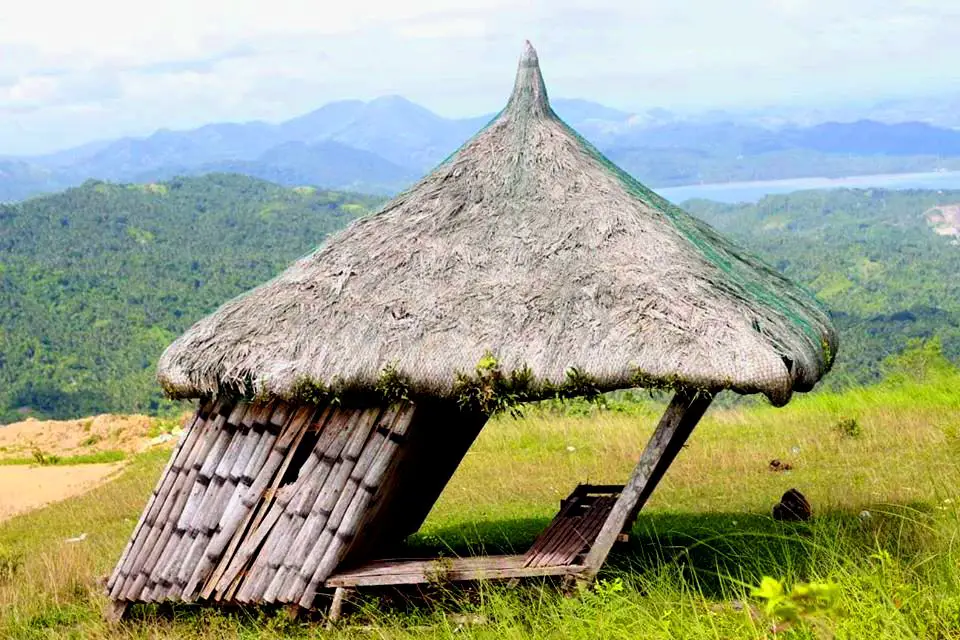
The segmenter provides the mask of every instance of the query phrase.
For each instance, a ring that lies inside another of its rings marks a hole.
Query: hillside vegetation
[[[289,189],[243,176],[213,175],[144,185],[115,185],[95,181],[59,194],[0,208],[0,422],[16,421],[24,408],[41,417],[69,418],[104,412],[157,412],[171,406],[163,400],[154,379],[155,363],[163,348],[192,323],[232,297],[272,277],[294,259],[320,244],[325,236],[366,212],[378,201],[373,197],[305,189]]]
[[[931,223],[935,206],[960,202],[960,192],[873,190],[809,191],[765,198],[757,204],[727,205],[704,201],[688,202],[686,207],[799,283],[805,284],[829,307],[842,336],[835,370],[826,377],[825,384],[834,387],[874,382],[883,375],[883,359],[904,349],[910,340],[938,340],[949,358],[960,362],[960,246],[954,237],[936,233]]]
[[[91,182],[63,193],[0,208],[0,422],[18,421],[26,412],[39,417],[68,418],[104,412],[166,412],[174,407],[161,398],[153,367],[163,348],[191,324],[227,300],[268,279],[355,217],[369,212],[381,201],[374,197],[304,189],[289,189],[241,176],[213,175],[144,185],[119,185]],[[878,380],[884,357],[900,352],[912,339],[938,339],[948,357],[960,360],[960,248],[952,236],[937,234],[924,216],[935,205],[960,203],[960,192],[913,192],[848,190],[800,193],[766,198],[756,206],[692,202],[689,208],[798,281],[811,287],[831,308],[842,333],[838,364],[824,384],[835,388]]]
[[[954,638],[960,630],[960,554],[955,543],[960,524],[960,372],[927,346],[886,364],[891,375],[882,385],[799,397],[785,409],[766,407],[713,408],[708,413],[642,513],[628,543],[615,551],[595,588],[567,598],[549,583],[527,582],[515,589],[489,584],[466,590],[441,584],[422,590],[362,591],[349,603],[344,628],[328,633],[316,619],[292,622],[271,608],[133,607],[131,621],[112,629],[100,617],[106,602],[99,580],[113,567],[163,466],[167,452],[148,453],[134,459],[122,477],[83,496],[0,524],[0,638],[255,638],[301,637],[398,638],[865,638]],[[486,427],[408,551],[410,555],[523,551],[556,512],[557,504],[579,482],[623,482],[664,406],[651,400],[620,398],[601,408],[582,401],[528,408],[522,420],[499,415]],[[771,507],[791,486],[800,489],[813,504],[814,518],[808,523],[778,523],[769,517]],[[750,593],[766,577],[783,581],[788,592],[812,584],[823,599],[765,599]],[[791,471],[772,471],[770,461],[776,458],[793,466]],[[67,543],[86,532],[84,542]]]

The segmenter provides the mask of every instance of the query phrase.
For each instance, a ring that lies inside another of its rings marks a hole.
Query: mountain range
[[[97,142],[43,156],[0,158],[0,201],[11,201],[76,185],[90,178],[119,182],[146,182],[214,172],[238,173],[291,186],[303,185],[384,194],[401,190],[445,158],[493,118],[493,114],[463,119],[444,118],[397,95],[368,101],[350,100],[333,102],[307,114],[282,122],[216,123],[185,131],[160,130],[149,136]],[[556,99],[552,104],[559,115],[614,161],[653,187],[714,182],[915,171],[960,168],[960,131],[912,121],[892,124],[868,120],[770,128],[757,123],[681,117],[663,109],[632,113],[580,99]]]

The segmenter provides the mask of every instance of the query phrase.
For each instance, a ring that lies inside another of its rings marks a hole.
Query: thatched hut
[[[526,555],[455,559],[442,565],[448,580],[563,574],[591,580],[619,534],[630,524],[718,390],[765,394],[774,405],[784,405],[795,391],[809,391],[831,366],[838,340],[826,312],[811,295],[621,171],[551,111],[535,51],[527,44],[508,105],[492,122],[431,173],[370,217],[357,221],[273,280],[229,302],[196,324],[166,350],[159,363],[159,381],[173,398],[199,398],[199,405],[108,585],[115,602],[167,600],[294,603],[309,608],[321,588],[425,581],[436,577],[436,566],[424,561],[388,562],[377,552],[417,530],[491,412],[513,402],[642,386],[674,389],[675,396],[626,486],[579,487]]]

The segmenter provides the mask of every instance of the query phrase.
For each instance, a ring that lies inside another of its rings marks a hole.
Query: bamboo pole
[[[334,412],[329,405],[324,412],[325,416],[333,421],[329,429],[324,429],[325,422],[318,426],[314,425],[311,430],[317,430],[321,432],[314,442],[309,455],[298,470],[295,479],[285,487],[281,487],[266,519],[277,521],[272,527],[269,536],[265,539],[263,548],[256,562],[260,564],[289,553],[289,549],[277,549],[276,538],[287,528],[291,514],[291,504],[296,496],[310,491],[309,486],[316,481],[316,472],[320,462],[319,458],[315,453],[318,448],[324,449],[335,436],[338,425],[337,415],[330,417]]]
[[[267,430],[244,474],[252,478],[252,483],[241,498],[241,510],[245,513],[244,522],[231,542],[229,549],[214,575],[219,591],[215,596],[217,600],[221,600],[229,585],[236,576],[231,574],[235,566],[237,574],[242,568],[242,560],[238,556],[249,532],[253,530],[259,521],[262,500],[277,468],[282,464],[283,456],[280,452],[284,447],[280,440],[283,431],[287,409],[279,411],[275,408],[268,419]]]
[[[325,629],[329,631],[333,629],[334,625],[340,621],[342,614],[342,605],[346,595],[347,589],[343,587],[336,587],[328,614]]]
[[[293,524],[298,530],[321,489],[326,476],[345,446],[350,433],[349,427],[352,412],[338,407],[332,410],[330,417],[301,472],[302,477],[298,479],[298,489],[294,498],[288,506],[288,513]],[[290,553],[288,549],[285,555]]]
[[[299,512],[304,518],[304,523],[287,557],[288,561],[297,566],[305,560],[309,545],[321,531],[315,527],[320,519],[324,521],[329,514],[321,509],[321,502],[327,498],[324,492],[336,476],[343,463],[343,455],[355,433],[361,414],[357,411],[344,411],[347,418],[346,425],[336,439],[324,453],[321,461],[319,489],[311,502],[305,502],[299,506]],[[305,507],[306,514],[302,513]]]
[[[157,522],[152,529],[148,538],[140,553],[136,557],[131,576],[122,586],[122,594],[125,599],[131,600],[142,599],[142,591],[156,569],[160,558],[175,525],[175,514],[185,500],[190,467],[186,467],[179,475],[167,503],[161,511]],[[202,441],[197,449],[204,447]],[[195,451],[192,456],[199,455]]]
[[[294,458],[302,440],[309,427],[309,420],[298,435],[294,443],[291,447],[269,491],[273,497],[272,504],[265,503],[263,507],[266,511],[266,516],[257,527],[256,537],[259,538],[259,543],[253,543],[253,549],[260,548],[247,575],[238,589],[236,599],[240,602],[246,602],[256,598],[256,593],[251,590],[258,576],[264,572],[265,559],[269,553],[269,549],[263,546],[264,542],[270,542],[270,534],[282,514],[294,491],[294,484],[283,485],[284,480],[288,474],[288,470]],[[317,407],[311,407],[315,413]]]
[[[238,412],[236,407],[223,423],[213,447],[204,460],[174,533],[179,538],[169,556],[169,560],[162,575],[162,583],[170,586],[163,595],[168,596],[176,596],[175,589],[180,569],[186,564],[188,555],[198,532],[197,524],[202,515],[201,509],[209,494],[215,493],[216,487],[212,486],[212,477],[217,465],[230,446],[234,433],[231,422]]]
[[[280,543],[282,534],[274,529],[266,538],[263,551],[251,571],[251,575],[247,577],[244,594],[245,597],[252,600],[259,600],[269,585],[279,566],[279,561],[271,565],[270,560],[271,556],[275,556],[275,549]],[[357,433],[365,433],[369,434],[380,412],[380,408],[373,408],[361,411],[356,427]],[[362,449],[356,464],[360,464],[363,457]]]
[[[218,413],[212,413],[199,433],[187,459],[177,475],[173,488],[161,508],[149,535],[144,544],[134,556],[128,578],[121,584],[116,584],[110,597],[134,600],[141,594],[142,589],[156,569],[159,558],[172,532],[173,524],[186,499],[197,463],[216,437],[214,425],[219,416],[219,412],[226,404],[218,399],[217,406]]]
[[[259,542],[254,545],[251,541],[267,512],[272,501],[272,495],[263,500],[269,486],[272,493],[277,487],[289,462],[289,458],[295,449],[294,443],[299,441],[308,426],[312,413],[316,411],[316,406],[300,407],[288,425],[281,430],[261,469],[256,474],[256,478],[243,501],[244,506],[253,511],[249,530],[220,580],[223,587],[222,595],[226,595],[232,588],[225,586],[233,584],[259,547]],[[253,509],[254,505],[258,505],[257,510]]]
[[[345,427],[349,424],[351,412],[339,408],[330,410],[330,416],[314,446],[308,459],[303,466],[292,493],[294,498],[285,505],[283,519],[278,523],[270,537],[271,545],[268,562],[274,573],[272,581],[265,590],[263,598],[266,602],[272,602],[276,595],[276,588],[271,590],[269,586],[277,582],[281,585],[284,572],[283,561],[287,558],[309,512],[305,505],[312,504],[320,492],[334,461],[346,444],[349,434]]]
[[[373,461],[362,475],[351,476],[350,485],[354,490],[345,490],[329,520],[318,547],[325,546],[322,556],[314,569],[309,583],[299,602],[302,607],[311,608],[318,589],[323,582],[332,572],[347,553],[364,518],[369,515],[367,509],[373,497],[379,489],[384,476],[389,468],[397,463],[397,451],[402,446],[407,431],[414,417],[415,409],[414,405],[407,405],[399,413],[388,436]],[[328,537],[328,544],[322,545],[323,537]]]
[[[205,560],[205,551],[227,507],[234,488],[229,479],[234,473],[234,467],[240,463],[241,454],[246,448],[247,438],[251,435],[249,423],[244,424],[243,417],[252,410],[245,402],[238,416],[232,415],[227,424],[234,425],[234,434],[229,446],[213,473],[207,492],[190,529],[193,542],[187,554],[184,564],[180,567],[177,578],[177,586],[180,591],[179,596],[186,601],[192,601],[193,596],[192,578],[195,572],[209,565]],[[239,418],[235,425],[234,418]]]
[[[257,429],[255,420],[245,419],[246,437],[238,454],[231,465],[225,464],[218,468],[217,475],[224,475],[223,485],[218,502],[223,503],[223,508],[210,513],[204,523],[206,541],[197,560],[189,566],[195,567],[188,580],[184,592],[185,600],[192,601],[202,588],[204,582],[214,570],[229,540],[236,532],[242,518],[237,516],[241,501],[244,473],[263,435],[263,426]],[[250,477],[248,485],[253,483]]]
[[[284,457],[266,492],[266,498],[261,504],[260,511],[265,517],[259,516],[253,529],[258,537],[261,531],[267,536],[276,520],[271,517],[277,499],[286,500],[288,491],[282,491],[281,486],[290,465],[311,422],[311,418],[317,413],[317,405],[304,405],[296,409],[294,417],[288,429],[290,434],[281,434],[284,448]],[[251,548],[254,552],[259,549],[260,543],[252,544]],[[237,586],[241,588],[246,588],[246,579]],[[258,556],[252,558],[256,560]]]
[[[186,486],[187,475],[182,475],[183,484],[176,490],[176,500],[163,523],[156,527],[157,535],[149,546],[148,554],[142,561],[142,567],[138,573],[135,580],[126,587],[127,591],[124,594],[125,599],[148,601],[151,589],[158,579],[162,566],[163,555],[176,526],[174,513],[185,503],[188,490]]]
[[[271,431],[270,420],[274,404],[258,407],[252,428],[254,433],[259,433],[259,438],[253,439],[248,443],[251,449],[248,455],[248,461],[241,471],[232,506],[228,505],[224,526],[213,538],[208,553],[217,564],[201,592],[201,598],[210,598],[233,557],[242,540],[253,513],[252,506],[247,504],[247,497],[250,493],[259,469],[257,460],[266,460],[266,453],[271,449],[278,434],[278,429]]]
[[[380,408],[365,410],[358,429],[366,431],[368,426],[362,421],[368,421],[373,425],[372,433],[364,444],[357,461],[339,498],[338,503],[344,499],[344,495],[351,492],[351,484],[356,485],[354,478],[363,474],[376,456],[398,412],[393,408],[389,407],[381,413]],[[282,588],[284,579],[281,570],[284,557],[289,553],[290,545],[294,542],[296,532],[292,532],[288,529],[280,529],[271,536],[271,551],[268,557],[267,567],[258,577],[253,593],[265,602],[270,603],[275,602]],[[331,518],[337,513],[336,505]]]
[[[326,524],[369,436],[379,408],[358,412],[358,421],[343,452],[334,469],[329,475],[315,503],[310,517],[315,518],[310,529],[321,532]],[[295,597],[288,594],[298,592],[306,583],[312,573],[306,574],[302,566],[298,566],[299,572],[293,573],[289,576],[289,581],[280,592],[284,594],[283,602],[293,602]],[[315,557],[314,564],[319,561],[323,549],[311,538],[304,538],[304,561],[300,564],[308,566]],[[363,418],[375,412],[373,420]],[[295,547],[294,554],[298,551]]]
[[[233,599],[237,602],[242,603],[257,601],[259,593],[256,589],[256,585],[266,571],[267,563],[265,558],[270,552],[268,546],[272,539],[275,532],[275,527],[283,513],[283,508],[279,503],[279,499],[288,499],[292,491],[292,487],[286,486],[277,490],[276,497],[269,510],[256,532],[256,539],[259,540],[260,547],[250,563]]]
[[[294,517],[291,529],[295,534],[278,573],[285,575],[290,571],[295,571],[306,556],[308,541],[314,541],[319,531],[317,527],[319,515],[313,511],[313,506],[317,504],[329,478],[335,475],[341,464],[341,457],[358,423],[360,416],[360,412],[340,409],[338,413],[338,427],[329,445],[321,451],[318,446],[314,453],[319,455],[317,470],[312,474],[315,479],[308,491],[304,491],[293,506]]]
[[[394,454],[395,462],[387,469],[378,489],[371,497],[370,503],[366,506],[364,518],[354,536],[347,552],[341,560],[341,565],[353,558],[359,561],[370,557],[369,553],[385,553],[398,538],[394,535],[395,531],[396,519],[392,516],[400,486],[404,484],[412,474],[412,442],[408,442]]]
[[[171,493],[182,467],[186,462],[195,443],[203,431],[209,413],[203,411],[210,406],[199,408],[195,413],[190,427],[185,431],[179,442],[177,451],[171,456],[166,469],[151,497],[147,507],[143,511],[137,526],[108,583],[108,592],[112,595],[122,593],[123,583],[129,576],[136,559],[145,544],[150,537],[158,515]]]
[[[641,458],[607,518],[584,561],[585,570],[581,573],[581,578],[588,581],[594,578],[605,560],[618,535],[628,523],[630,516],[638,511],[649,496],[712,401],[713,395],[680,389],[676,394],[660,421],[654,433],[643,452]]]
[[[175,473],[171,473],[188,453],[191,446],[191,441],[199,430],[198,425],[203,423],[213,405],[212,400],[200,405],[188,420],[183,432],[165,467],[160,480],[151,495],[146,506],[142,511],[139,519],[118,562],[107,583],[107,591],[111,591],[121,573],[131,551],[149,517],[158,510],[175,479]],[[187,453],[183,453],[186,447]]]
[[[416,415],[411,424],[407,435],[408,443],[398,458],[396,467],[391,469],[381,488],[368,508],[368,516],[341,564],[364,560],[374,554],[383,554],[388,547],[400,542],[420,527],[489,417],[479,412],[464,411],[454,403],[448,402],[418,403]]]
[[[210,451],[220,442],[224,425],[233,407],[225,402],[221,411],[213,422],[210,431],[205,440],[203,448],[199,451],[190,468],[177,502],[171,511],[168,521],[174,525],[159,554],[145,569],[149,579],[146,584],[149,599],[155,597],[152,592],[163,583],[169,584],[169,574],[177,556],[176,551],[188,525],[187,508],[191,500],[195,502],[201,494],[204,488],[197,480],[205,462],[209,457]]]

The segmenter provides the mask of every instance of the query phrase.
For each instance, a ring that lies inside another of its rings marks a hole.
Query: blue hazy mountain
[[[75,185],[90,178],[123,182],[230,171],[290,185],[305,184],[327,188],[389,193],[404,187],[448,156],[496,114],[467,118],[446,118],[397,95],[367,101],[343,99],[284,122],[215,123],[184,131],[159,130],[152,135],[97,142],[43,156],[27,158],[0,158],[0,201],[14,200]],[[888,123],[868,120],[773,128],[713,111],[696,118],[682,117],[662,109],[634,113],[579,99],[555,99],[552,104],[559,115],[616,162],[651,186],[672,186],[692,183],[913,171],[960,168],[960,131],[919,122]]]

